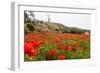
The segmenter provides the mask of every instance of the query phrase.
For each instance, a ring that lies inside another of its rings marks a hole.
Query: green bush
[[[27,24],[28,23],[32,23],[32,21],[28,18],[26,19],[24,19],[24,23]]]
[[[90,32],[91,31],[82,29],[71,27],[66,27],[60,31],[62,31],[62,33],[70,33],[77,34],[75,33],[81,34],[85,32],[89,32],[90,34]]]
[[[30,33],[30,31],[28,27],[24,26],[24,33],[26,34]]]
[[[29,23],[25,25],[27,26],[26,27],[32,32],[34,31],[34,27],[33,24]]]

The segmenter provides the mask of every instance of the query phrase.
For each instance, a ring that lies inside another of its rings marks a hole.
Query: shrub
[[[26,34],[30,33],[29,27],[28,29],[25,25],[24,27],[24,33]]]
[[[25,26],[32,32],[34,31],[34,27],[33,24],[29,23]]]

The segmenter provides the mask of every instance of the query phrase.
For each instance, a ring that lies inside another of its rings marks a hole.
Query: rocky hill
[[[24,32],[27,33],[34,32],[38,33],[42,33],[46,32],[51,33],[55,32],[60,33],[80,33],[89,32],[90,34],[90,30],[81,29],[73,27],[69,27],[62,25],[64,24],[53,22],[49,22],[37,20],[31,21],[28,19],[23,21],[26,21],[24,22],[25,24],[24,28],[25,28]]]

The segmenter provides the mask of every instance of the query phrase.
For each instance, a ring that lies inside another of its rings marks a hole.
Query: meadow
[[[90,34],[84,33],[80,34],[64,33],[28,33],[30,34],[25,34],[24,37],[24,61],[43,61],[47,60],[45,61],[52,60],[65,60],[80,59],[86,59],[90,58]]]

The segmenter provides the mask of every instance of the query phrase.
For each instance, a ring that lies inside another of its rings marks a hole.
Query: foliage
[[[63,60],[67,59],[65,60],[70,59],[85,59],[90,58],[90,35],[84,34],[78,34],[62,33],[63,34],[59,33],[40,33],[42,34],[38,33],[29,33],[31,34],[26,34],[25,36],[24,51],[25,51],[24,54],[24,61],[37,61],[52,60]]]
[[[65,33],[71,33],[75,34],[76,33],[81,34],[87,32],[91,33],[89,32],[91,31],[87,30],[81,29],[73,27],[64,27],[66,28],[62,29],[62,32]]]

